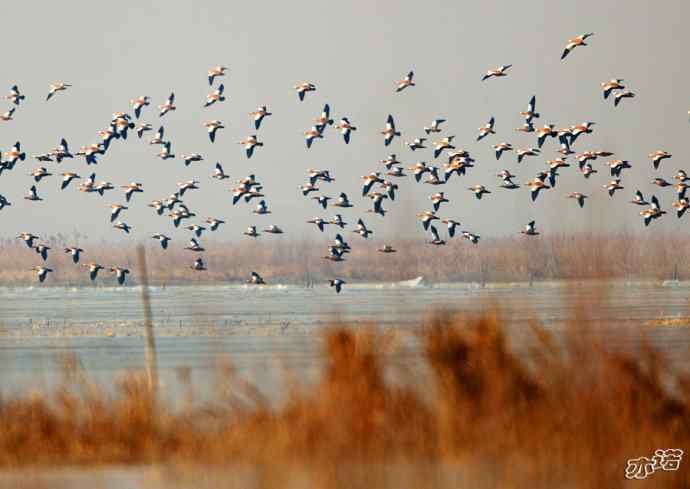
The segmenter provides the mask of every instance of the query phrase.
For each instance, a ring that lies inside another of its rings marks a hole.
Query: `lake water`
[[[219,362],[230,361],[244,375],[259,385],[274,386],[276,366],[281,365],[299,371],[307,380],[317,375],[320,363],[320,329],[336,320],[358,323],[372,322],[385,327],[405,327],[434,311],[449,309],[471,313],[499,306],[510,323],[510,334],[518,345],[529,337],[526,321],[538,319],[555,329],[570,317],[577,302],[593,303],[602,289],[595,284],[586,283],[565,287],[560,284],[517,284],[480,287],[476,285],[451,285],[427,286],[419,280],[401,284],[347,286],[339,296],[329,287],[306,288],[294,286],[247,287],[239,286],[180,286],[151,289],[151,301],[157,337],[157,350],[162,384],[175,392],[178,367],[189,367],[195,386],[210,384]],[[144,368],[141,291],[138,287],[91,288],[31,287],[27,288],[0,288],[0,384],[4,393],[55,385],[61,378],[59,363],[66,353],[75,353],[91,379],[103,385],[112,385],[113,378],[125,370]],[[690,288],[687,284],[650,284],[616,284],[606,288],[606,299],[590,311],[594,317],[607,320],[612,326],[606,334],[606,343],[613,348],[628,348],[643,334],[667,354],[677,366],[685,367],[690,345],[690,326],[643,326],[641,322],[658,318],[688,316],[688,299]]]

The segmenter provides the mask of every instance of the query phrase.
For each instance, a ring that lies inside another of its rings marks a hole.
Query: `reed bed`
[[[631,482],[637,487],[690,487],[690,471],[684,459],[679,471],[658,471],[644,481],[625,481],[624,474],[627,459],[651,455],[657,448],[690,448],[690,378],[671,370],[659,353],[643,345],[635,356],[607,350],[596,333],[607,326],[596,321],[596,304],[582,304],[576,307],[565,333],[555,338],[537,323],[531,325],[532,342],[528,352],[516,353],[504,334],[509,311],[490,310],[475,318],[445,311],[425,319],[411,332],[334,325],[323,334],[323,372],[317,384],[305,386],[285,374],[287,397],[281,403],[264,400],[255,387],[228,368],[219,371],[216,400],[175,410],[149,391],[144,376],[128,376],[119,383],[116,394],[107,394],[89,383],[74,362],[66,371],[65,386],[55,391],[0,401],[0,466],[6,469],[66,466],[95,467],[114,464],[129,466],[166,464],[192,474],[223,470],[223,487],[444,487],[617,488]],[[260,477],[250,484],[231,485],[249,467],[260,468]]]
[[[612,234],[608,235],[582,233],[533,237],[518,236],[482,239],[476,246],[461,238],[455,238],[445,246],[433,246],[418,240],[400,240],[390,241],[399,252],[385,255],[375,250],[384,243],[376,240],[366,241],[355,235],[345,236],[353,248],[345,262],[333,263],[323,259],[331,242],[324,238],[320,240],[294,240],[271,237],[233,242],[214,241],[210,236],[203,241],[207,251],[202,254],[209,270],[200,274],[189,268],[197,254],[182,249],[181,243],[171,244],[171,249],[164,251],[154,242],[147,245],[150,280],[152,284],[197,283],[224,283],[245,281],[251,270],[256,270],[271,282],[304,284],[328,279],[337,276],[350,281],[399,281],[421,276],[435,282],[486,282],[594,279],[598,278],[636,280],[690,279],[690,241],[678,234]],[[36,282],[31,267],[42,262],[40,257],[17,239],[0,240],[0,282],[4,285],[21,285]],[[65,245],[75,245],[75,240],[58,235],[45,240],[52,248],[48,262],[55,271],[45,285],[85,284],[89,282],[86,270],[73,264],[69,256],[61,251]],[[130,284],[137,284],[135,245],[88,242],[82,242],[81,246],[87,250],[83,257],[83,262],[96,261],[106,266],[115,265],[131,268],[133,274],[127,279]],[[97,283],[111,285],[116,282],[106,271]]]

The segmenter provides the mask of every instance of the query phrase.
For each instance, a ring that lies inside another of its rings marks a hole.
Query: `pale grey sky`
[[[184,199],[201,220],[211,215],[229,221],[214,238],[239,239],[246,225],[277,223],[289,233],[284,238],[322,235],[304,220],[319,216],[330,218],[336,210],[322,211],[313,200],[303,198],[296,187],[306,180],[306,168],[329,168],[337,182],[321,186],[324,193],[334,197],[345,190],[357,207],[341,213],[352,224],[361,215],[379,237],[424,236],[414,214],[429,207],[428,194],[444,189],[451,201],[438,214],[462,221],[463,227],[486,236],[516,233],[524,222],[535,217],[544,231],[642,229],[639,209],[627,203],[635,190],[656,191],[667,211],[675,196],[672,189],[660,191],[648,183],[657,173],[668,179],[679,168],[687,168],[688,108],[686,52],[690,37],[685,21],[690,16],[690,3],[683,1],[487,1],[483,2],[325,1],[297,5],[293,2],[139,2],[6,2],[0,5],[5,42],[0,88],[5,93],[16,82],[27,97],[12,121],[0,124],[0,145],[4,152],[18,139],[29,155],[50,151],[65,136],[74,152],[82,145],[98,141],[97,131],[106,127],[113,111],[130,111],[129,99],[149,94],[154,102],[143,111],[142,121],[164,125],[176,154],[200,152],[206,160],[186,168],[180,159],[162,161],[155,156],[159,148],[135,138],[115,143],[97,166],[86,167],[82,158],[46,165],[52,172],[75,171],[84,177],[94,170],[98,178],[120,185],[134,180],[144,183],[145,193],[136,195],[123,219],[133,227],[132,241],[160,231],[182,238],[188,231],[174,231],[169,218],[158,217],[145,204],[170,194],[179,180],[200,179],[202,188]],[[556,141],[546,143],[544,157],[528,159],[520,167],[509,152],[497,163],[491,144],[506,141],[517,147],[536,146],[536,137],[514,132],[521,122],[519,114],[534,93],[542,116],[536,124],[568,125],[595,120],[594,134],[580,137],[574,150],[608,149],[634,166],[623,175],[624,191],[611,200],[601,187],[610,177],[602,159],[593,164],[600,172],[587,182],[572,168],[562,170],[558,186],[531,203],[526,189],[511,192],[498,189],[479,203],[466,188],[479,182],[494,190],[497,170],[509,168],[523,184],[556,155]],[[54,176],[38,184],[43,203],[22,200],[33,181],[27,174],[40,165],[30,158],[0,177],[0,190],[14,205],[0,212],[4,237],[26,230],[42,235],[78,230],[93,239],[117,240],[125,237],[109,223],[109,204],[125,201],[119,189],[103,197],[77,192],[77,185],[62,192]],[[366,213],[371,201],[360,198],[360,176],[380,168],[379,161],[394,151],[406,167],[422,159],[432,163],[432,150],[411,153],[401,142],[419,136],[434,117],[446,118],[443,135],[455,135],[456,146],[470,150],[477,161],[474,170],[442,187],[415,184],[411,178],[399,181],[399,200],[384,205],[390,212],[385,219]],[[230,184],[208,178],[216,160],[222,163],[232,182],[254,172],[262,182],[273,215],[255,216],[248,205],[231,206]],[[358,129],[347,146],[334,129],[307,151],[302,135],[327,101],[336,120],[345,114]],[[237,141],[254,132],[248,112],[265,103],[274,114],[257,133],[264,144],[249,161]],[[201,107],[209,90],[205,71],[218,64],[231,68],[225,80],[227,101],[205,110]],[[638,95],[617,107],[601,98],[600,83],[616,76]],[[588,30],[596,33],[586,48],[576,49],[563,63],[559,59],[566,40]],[[380,132],[390,112],[404,136],[385,149]],[[201,123],[220,118],[227,126],[212,146]],[[654,173],[646,154],[662,148],[675,155]],[[301,80],[314,82],[319,89],[300,104],[292,87]],[[174,89],[178,110],[159,120],[156,108]],[[514,64],[507,78],[479,81],[484,71],[508,63]],[[651,227],[669,232],[688,224],[670,213]],[[477,129],[495,115],[497,135],[475,143]],[[412,68],[418,85],[396,95],[395,83]],[[574,189],[591,195],[583,211],[563,196]],[[45,103],[49,83],[60,80],[74,86]]]

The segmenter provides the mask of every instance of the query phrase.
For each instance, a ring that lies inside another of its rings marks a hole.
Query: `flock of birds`
[[[518,148],[507,142],[494,143],[495,159],[499,161],[512,151],[520,164],[525,158],[539,157],[546,140],[558,140],[560,157],[548,160],[547,167],[524,185],[530,192],[532,202],[536,201],[541,193],[555,187],[561,169],[572,166],[567,161],[571,154],[585,180],[597,171],[590,162],[614,156],[610,151],[585,151],[577,154],[572,147],[581,137],[593,132],[595,122],[586,122],[560,128],[550,123],[537,128],[534,121],[541,117],[537,110],[536,97],[532,97],[521,116],[525,122],[515,131],[536,136],[536,147]],[[34,157],[38,162],[58,162],[79,156],[84,158],[86,165],[96,164],[114,141],[127,139],[130,129],[141,139],[148,130],[154,134],[148,144],[161,146],[158,157],[164,160],[176,158],[162,125],[154,132],[152,123],[137,122],[152,99],[147,95],[130,100],[134,116],[124,112],[115,113],[106,129],[99,132],[100,142],[84,146],[73,155],[65,138],[54,150]],[[448,184],[453,174],[465,175],[476,163],[469,152],[454,146],[454,136],[448,135],[431,143],[434,159],[447,158],[442,168],[421,161],[408,168],[416,182],[437,186]],[[380,161],[385,169],[362,176],[362,196],[371,200],[372,206],[367,212],[385,216],[384,201],[395,201],[399,187],[393,180],[406,177],[405,168],[394,153]],[[448,239],[460,236],[477,245],[481,236],[468,230],[459,230],[460,222],[450,218],[439,218],[436,213],[449,201],[442,190],[429,195],[431,209],[417,214],[423,228],[430,235],[429,244],[438,246],[446,244],[433,221],[439,221],[447,226]],[[147,204],[160,216],[167,214],[176,228],[197,215],[183,202],[184,193],[199,189],[199,180],[178,182],[176,191],[168,197]],[[308,169],[306,182],[298,188],[304,196],[315,200],[320,207],[354,208],[344,191],[336,200],[320,193],[321,186],[335,181],[329,170]],[[335,123],[327,103],[311,128],[303,133],[307,148],[325,137],[327,127],[335,127],[348,145],[357,129],[345,116]],[[271,215],[260,181],[252,174],[240,180],[233,189],[232,204],[258,202],[252,212],[258,215]],[[62,172],[61,189],[66,190],[76,180],[82,180],[78,187],[79,191],[101,195],[116,188],[111,182],[97,180],[94,172],[84,179],[76,172]],[[144,191],[142,183],[132,182],[120,187],[124,192],[125,202],[111,205],[110,221],[115,228],[129,234],[132,228],[121,218],[131,204],[134,195]],[[204,224],[189,224],[184,227],[192,233],[187,249],[197,254],[206,251],[199,240],[205,232],[214,232],[226,221],[209,217]],[[645,208],[639,213],[646,225],[666,214],[655,195],[648,202],[638,189],[631,203]],[[214,87],[216,80],[226,75],[227,67],[217,66],[208,71],[208,82],[212,89],[203,106],[207,108],[225,101],[223,83]],[[622,171],[632,168],[628,160],[610,159],[607,163],[612,179],[602,187],[612,196],[622,188]],[[690,206],[686,193],[690,179],[684,170],[679,170],[674,177],[678,200],[672,204],[679,219]],[[616,107],[624,100],[636,95],[626,88],[622,79],[613,79],[601,84],[604,100],[612,98]],[[343,262],[351,247],[339,232],[323,258],[332,262]],[[93,262],[84,264],[94,282],[100,270],[108,270],[115,275],[119,284],[123,285],[130,270],[119,266],[105,266]],[[13,170],[17,162],[27,157],[18,141],[0,160],[0,173]],[[24,232],[18,236],[47,263],[50,248],[35,234]],[[29,174],[35,181],[25,198],[31,202],[41,201],[38,185],[53,173],[41,166]],[[15,106],[0,116],[3,121],[11,121],[26,98],[15,84],[7,98]],[[308,221],[322,232],[329,226],[345,229],[347,224],[340,213],[332,219],[315,218]],[[505,190],[522,189],[511,170],[503,169],[496,175],[500,180],[499,188]],[[386,148],[400,135],[392,115],[388,115],[382,134]],[[250,159],[263,144],[255,133],[239,142]],[[587,33],[569,40],[560,59],[565,58],[577,48],[584,46],[593,33]],[[272,114],[265,105],[250,113],[257,134],[264,120]],[[304,82],[293,86],[301,102],[318,88],[314,83]],[[478,129],[477,142],[496,135],[494,117]],[[219,130],[225,127],[218,119],[204,123],[211,143],[215,142]],[[485,73],[481,80],[506,77],[512,65],[504,65]],[[175,109],[175,93],[171,94],[158,108],[159,119]],[[422,129],[427,136],[443,132],[444,119],[438,118]],[[398,93],[415,86],[414,72],[410,71],[395,87]],[[413,152],[427,148],[427,137],[419,137],[403,143]],[[367,239],[373,232],[360,217],[352,232]],[[71,88],[70,84],[61,82],[50,85],[47,100]],[[672,154],[660,150],[648,155],[655,169]],[[493,192],[484,185],[478,184],[467,188],[478,200]],[[63,249],[77,265],[84,250],[75,246]],[[40,282],[44,281],[52,269],[45,264],[33,267]],[[582,208],[589,196],[581,192],[573,192],[566,195]],[[216,163],[211,177],[221,181],[229,179],[220,163]],[[533,219],[519,232],[526,236],[540,235]],[[165,251],[172,239],[162,232],[152,235]],[[198,255],[190,267],[194,272],[207,270],[202,255]],[[200,154],[179,155],[186,166],[204,159]],[[246,283],[258,285],[266,283],[258,272],[252,272]],[[329,284],[339,293],[346,281],[334,277]],[[254,239],[261,235],[256,226],[250,226],[243,234]],[[283,234],[282,228],[272,224],[261,231],[270,234]],[[661,188],[673,185],[661,177],[651,182]],[[377,249],[384,254],[397,252],[393,246],[386,244]],[[0,195],[0,210],[12,204],[4,196]]]

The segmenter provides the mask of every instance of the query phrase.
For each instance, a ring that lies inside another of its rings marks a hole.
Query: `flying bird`
[[[21,239],[24,241],[28,248],[33,248],[34,246],[34,241],[40,239],[39,236],[33,235],[32,233],[26,232],[21,232],[17,237],[17,239]]]
[[[381,183],[384,181],[380,177],[380,172],[373,172],[368,175],[363,176],[360,178],[364,181],[362,189],[362,196],[366,196],[371,190],[371,189],[375,183]]]
[[[345,143],[349,144],[351,136],[352,131],[356,131],[358,129],[352,125],[347,117],[342,117],[338,124],[335,126],[339,129]]]
[[[36,272],[37,277],[40,283],[43,283],[46,278],[48,273],[53,272],[53,269],[40,266],[34,266],[31,270]]]
[[[330,117],[330,107],[328,103],[326,103],[320,115],[315,121],[317,126],[324,127],[328,125],[333,125],[334,121]]]
[[[247,158],[251,158],[253,154],[254,150],[257,146],[260,147],[265,143],[258,141],[256,135],[251,135],[239,142],[241,144],[244,146]]]
[[[5,98],[10,101],[15,105],[20,106],[21,102],[25,100],[25,95],[21,94],[17,84],[16,84],[11,87],[10,92]]]
[[[619,79],[615,78],[610,80],[606,82],[601,83],[601,87],[603,92],[604,99],[607,99],[614,90],[622,90],[626,87],[622,85],[623,79]]]
[[[152,138],[149,142],[149,144],[154,145],[154,144],[165,145],[166,143],[163,138],[164,138],[165,130],[164,126],[160,126]]]
[[[341,279],[337,278],[335,279],[329,280],[329,283],[330,287],[334,287],[336,292],[336,293],[340,293],[342,289],[342,286],[347,283]]]
[[[434,158],[438,158],[443,151],[449,149],[455,149],[455,146],[452,145],[452,142],[455,136],[447,136],[437,141],[433,142],[434,150]]]
[[[588,46],[585,41],[590,37],[594,35],[594,33],[587,33],[576,36],[575,38],[569,39],[563,52],[561,56],[561,60],[565,59],[571,51],[580,46]]]
[[[312,83],[306,82],[302,82],[302,83],[295,85],[294,88],[297,92],[300,101],[303,101],[305,97],[305,94],[309,92],[316,91],[316,86]]]
[[[370,234],[373,234],[373,231],[369,230],[366,226],[362,219],[360,218],[357,223],[356,228],[352,231],[358,234],[364,238],[367,239]]]
[[[446,121],[444,120],[446,119],[434,119],[431,124],[430,127],[424,127],[424,130],[426,134],[434,133],[438,133],[441,132],[440,124]]]
[[[689,203],[687,198],[680,198],[677,202],[673,202],[672,205],[676,210],[677,216],[679,218],[681,218],[689,207],[690,207],[690,203]]]
[[[1,114],[0,115],[0,120],[5,121],[9,121],[13,120],[13,115],[16,109],[16,107],[14,107]]]
[[[90,263],[81,265],[89,269],[89,277],[92,282],[96,280],[99,271],[104,269],[104,267],[97,263],[93,262]]]
[[[462,237],[468,240],[473,244],[477,245],[481,237],[479,234],[468,232],[470,231],[462,231]]]
[[[110,222],[115,222],[120,215],[121,212],[126,210],[130,208],[126,206],[119,204],[111,204],[110,209]]]
[[[426,242],[433,245],[441,246],[439,245],[445,245],[446,243],[445,241],[441,239],[435,226],[431,225],[430,224],[429,231],[430,232],[432,239],[429,241]]]
[[[581,208],[585,207],[584,206],[585,200],[589,196],[583,194],[580,192],[572,192],[567,195],[567,198],[575,199],[580,207]]]
[[[225,72],[229,69],[227,67],[223,66],[216,66],[210,69],[209,69],[207,74],[208,78],[209,85],[212,86],[214,82],[216,77],[220,77],[225,76]]]
[[[336,214],[333,219],[329,220],[328,223],[341,228],[342,229],[344,229],[347,224],[347,223],[343,221],[342,217],[340,214]]]
[[[501,157],[504,151],[513,151],[513,146],[509,143],[504,143],[506,142],[502,143],[501,143],[493,145],[493,147],[495,151],[496,160],[500,160]]]
[[[400,132],[396,131],[395,124],[393,116],[389,114],[387,120],[384,131],[380,134],[384,134],[384,142],[385,146],[389,146],[393,140],[395,136],[400,136],[401,134]]]
[[[343,192],[341,192],[336,202],[332,204],[333,206],[337,207],[346,208],[350,208],[354,206],[349,202],[349,200],[347,194]]]
[[[536,178],[526,183],[530,190],[531,198],[532,202],[536,201],[539,195],[540,191],[552,188],[545,184],[543,180],[539,178]]]
[[[537,231],[536,230],[535,226],[535,222],[536,221],[532,220],[525,225],[523,230],[519,231],[524,235],[531,236],[535,236],[541,234]]]
[[[33,185],[29,190],[28,194],[24,197],[25,200],[34,201],[40,201],[44,200],[42,198],[38,196],[37,189],[35,185]]]
[[[225,96],[223,95],[224,91],[224,84],[220,84],[214,91],[207,95],[205,103],[203,107],[206,108],[216,103],[225,101]]]
[[[486,189],[484,185],[480,185],[478,184],[468,188],[468,190],[472,191],[477,199],[481,200],[484,194],[488,194],[492,193],[490,191]]]
[[[67,89],[73,85],[62,82],[57,82],[50,85],[50,87],[49,92],[46,98],[46,101],[51,99],[58,92],[67,90]]]
[[[311,148],[312,145],[315,139],[323,139],[323,126],[312,126],[309,130],[304,132],[305,141],[307,148]]]
[[[408,148],[413,151],[417,150],[418,149],[424,149],[427,147],[423,145],[425,144],[426,138],[416,138],[413,140],[405,143]]]
[[[642,218],[646,228],[651,222],[651,221],[659,218],[667,212],[662,210],[661,209],[660,204],[656,196],[652,196],[651,200],[651,204],[649,208],[645,209],[639,213]]]
[[[258,107],[255,111],[252,112],[248,115],[253,116],[255,129],[257,130],[259,129],[264,118],[272,115],[272,113],[268,111],[267,106],[263,105]]]
[[[201,154],[195,153],[191,153],[193,154],[185,155],[181,155],[186,167],[188,167],[191,163],[196,162],[203,161],[203,157]]]
[[[658,150],[653,153],[650,153],[648,156],[652,163],[655,170],[659,168],[660,163],[665,159],[670,159],[672,156],[672,154],[662,150]]]
[[[482,77],[482,81],[486,80],[493,77],[503,77],[507,76],[507,70],[513,66],[510,64],[508,65],[503,65],[495,69],[490,70],[486,72],[486,74]]]
[[[268,206],[265,200],[260,200],[255,209],[252,212],[258,215],[263,215],[270,214],[271,212],[268,208]]]
[[[31,173],[29,175],[33,177],[35,182],[39,183],[42,179],[53,175],[44,167],[39,167]]]
[[[69,172],[64,172],[63,174],[62,172],[63,179],[61,185],[61,190],[63,190],[75,179],[81,178],[77,173]]]
[[[268,228],[267,228],[263,230],[265,232],[271,234],[283,234],[283,230],[276,225],[271,224]]]
[[[71,255],[73,263],[78,263],[80,259],[81,253],[85,251],[84,250],[78,247],[66,247],[65,249],[64,247],[64,252]]]
[[[321,218],[315,218],[307,221],[305,222],[316,225],[318,229],[322,232],[324,232],[325,228],[325,227],[328,223],[328,222]]]
[[[461,223],[455,220],[451,219],[445,219],[441,220],[441,222],[447,225],[447,229],[449,237],[452,238],[456,235],[455,234],[456,227],[460,226]]]
[[[205,271],[207,270],[202,258],[201,257],[197,257],[194,262],[191,266],[190,268],[193,270],[198,271]]]
[[[36,252],[36,253],[40,255],[44,261],[47,261],[48,257],[48,252],[51,248],[48,246],[44,244],[39,244],[34,248]]]
[[[250,275],[250,277],[247,281],[248,284],[255,285],[265,285],[266,283],[262,277],[256,272],[252,271]]]
[[[434,220],[441,220],[433,212],[429,211],[423,211],[425,212],[418,213],[417,216],[421,222],[424,230],[428,230],[429,227]]]
[[[131,198],[134,193],[143,193],[143,184],[136,182],[132,182],[126,185],[122,185],[121,188],[125,190],[125,197],[127,202],[130,202]]]
[[[129,101],[131,102],[135,115],[137,119],[140,117],[143,107],[150,105],[150,97],[146,96],[140,96],[136,98]]]
[[[190,241],[189,245],[183,249],[188,250],[196,252],[201,252],[205,251],[205,250],[197,240],[196,238],[191,238]]]
[[[649,202],[646,201],[641,191],[637,190],[634,195],[633,200],[630,202],[636,205],[645,206],[649,205]]]
[[[210,120],[212,121],[205,122],[204,125],[207,129],[208,135],[211,142],[214,143],[216,136],[216,132],[220,129],[226,128],[225,127],[222,122],[218,120]]]
[[[211,176],[211,177],[219,180],[223,180],[229,178],[229,176],[225,174],[223,168],[219,162],[217,162],[215,166],[215,168]]]
[[[131,229],[133,229],[128,224],[124,222],[118,221],[113,226],[114,228],[119,229],[123,231],[128,234],[129,234]]]
[[[531,125],[533,119],[540,117],[540,114],[536,112],[536,96],[532,96],[528,104],[528,107],[526,111],[519,113],[525,120],[525,125],[534,130],[534,129]],[[532,132],[530,131],[522,131],[525,132]]]
[[[624,189],[624,187],[620,185],[621,180],[619,179],[615,179],[610,181],[602,187],[607,190],[609,196],[613,197],[614,194],[616,190],[620,190]]]
[[[411,71],[406,75],[406,77],[399,81],[397,84],[396,92],[400,92],[408,87],[413,86],[415,86],[415,82],[413,81],[414,73],[415,72]]]
[[[480,128],[479,129],[479,134],[476,141],[480,141],[490,134],[495,134],[494,128],[495,122],[495,118],[493,117],[492,116],[488,123]]]
[[[317,202],[323,209],[327,209],[328,202],[331,198],[327,196],[313,196],[312,199],[317,201]]]
[[[172,92],[163,104],[159,106],[159,117],[162,117],[168,113],[168,112],[176,110],[176,106],[174,105],[175,97],[174,91]]]
[[[209,229],[214,232],[218,229],[220,225],[225,224],[224,220],[208,217],[205,222],[209,225]]]
[[[542,148],[543,145],[547,137],[556,137],[558,132],[554,129],[554,125],[550,124],[544,126],[536,131],[537,135],[538,148]]]
[[[607,162],[612,177],[620,177],[624,169],[628,169],[632,167],[627,160],[614,159]]]
[[[110,271],[116,275],[117,281],[119,285],[124,285],[126,277],[126,275],[130,273],[129,269],[118,267],[112,267],[111,266]]]
[[[149,123],[142,123],[138,125],[137,125],[135,129],[135,132],[140,140],[143,136],[144,132],[150,131],[153,130],[153,126]]]
[[[160,233],[155,233],[157,234],[152,235],[152,238],[158,240],[162,249],[165,250],[168,248],[168,244],[171,239],[171,238],[165,235]]]
[[[188,226],[187,225],[186,229],[192,231],[195,235],[197,237],[201,237],[202,233],[207,229],[205,227],[195,224],[193,224]]]
[[[618,92],[614,94],[614,107],[618,106],[622,99],[627,98],[633,98],[636,96],[634,92],[628,90],[624,91]]]

